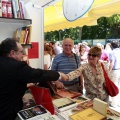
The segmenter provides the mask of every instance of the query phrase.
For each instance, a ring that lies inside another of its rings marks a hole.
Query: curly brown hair
[[[101,48],[98,47],[98,46],[95,46],[91,47],[91,49],[89,51],[90,54],[94,54],[98,56],[101,56],[102,52]]]

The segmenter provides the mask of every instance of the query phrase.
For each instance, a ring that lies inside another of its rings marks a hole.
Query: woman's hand
[[[69,77],[65,74],[61,72],[60,71],[61,79],[59,80],[68,81],[69,79]]]

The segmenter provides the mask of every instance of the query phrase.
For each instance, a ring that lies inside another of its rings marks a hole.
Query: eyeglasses
[[[90,54],[89,52],[88,56],[97,57],[99,55],[94,54]]]
[[[19,52],[23,54],[25,52],[23,50],[19,51],[21,50],[16,50],[14,51]]]

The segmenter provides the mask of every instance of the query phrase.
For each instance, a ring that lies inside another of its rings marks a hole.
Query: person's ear
[[[14,50],[11,50],[9,54],[9,57],[14,58],[15,58],[15,54],[16,54]]]

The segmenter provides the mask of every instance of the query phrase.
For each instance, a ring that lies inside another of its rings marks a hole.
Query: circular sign
[[[63,0],[63,13],[65,17],[68,21],[73,21],[83,16],[90,8],[94,1],[95,0]]]

